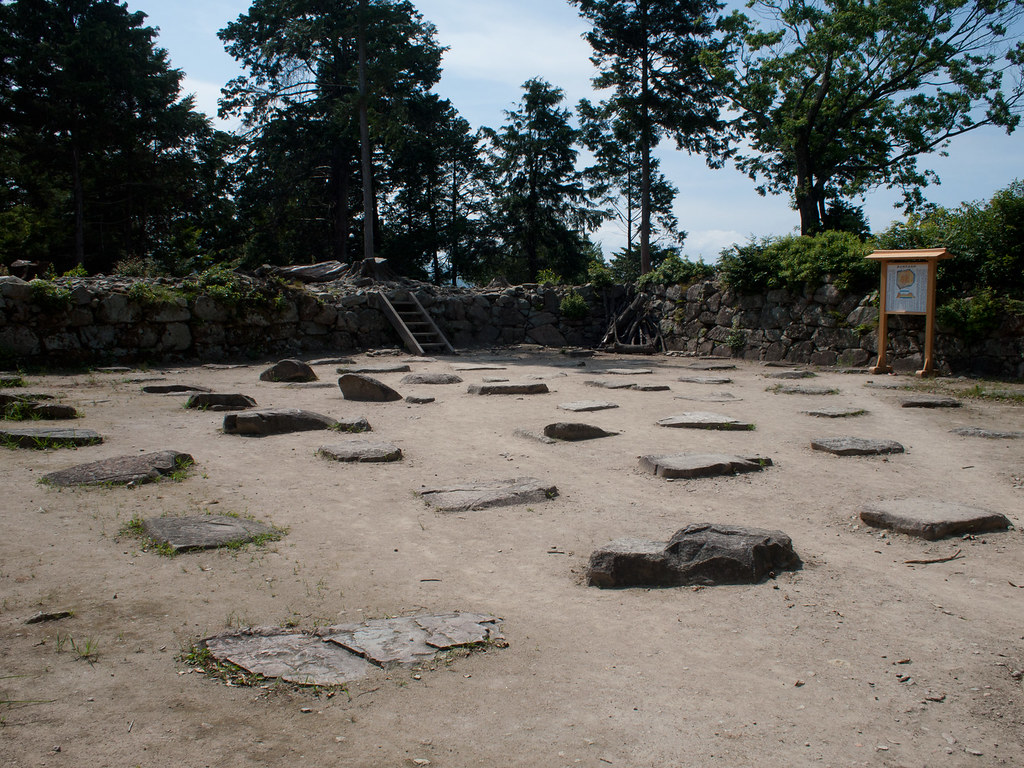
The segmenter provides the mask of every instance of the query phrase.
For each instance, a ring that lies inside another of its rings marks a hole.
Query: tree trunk
[[[74,249],[73,254],[75,265],[84,266],[84,191],[81,177],[80,160],[80,151],[77,143],[73,143],[72,148],[73,170],[72,168],[73,186],[74,228]]]
[[[798,138],[795,149],[796,161],[796,187],[794,191],[795,204],[800,216],[801,230],[801,235],[812,235],[817,233],[821,226],[821,219],[814,189],[814,178],[811,158],[806,142],[803,138]]]
[[[361,0],[360,5],[359,37],[358,42],[359,74],[359,109],[361,156],[362,164],[364,257],[369,260],[374,257],[374,229],[376,212],[373,189],[373,172],[368,120],[367,58],[366,47],[366,0]]]
[[[640,233],[640,271],[642,275],[651,271],[650,243],[650,223],[651,219],[650,206],[650,156],[652,140],[650,118],[648,107],[650,67],[646,19],[646,1],[641,6],[641,33],[644,37],[641,55],[641,179],[640,200],[641,210]]]
[[[348,201],[350,177],[349,163],[342,157],[339,149],[335,147],[332,162],[332,186],[334,190],[333,241],[333,254],[335,259],[343,263],[348,263],[347,247],[348,243]]]

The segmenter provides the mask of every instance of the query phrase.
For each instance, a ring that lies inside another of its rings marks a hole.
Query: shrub
[[[590,307],[586,300],[577,291],[571,291],[562,298],[559,306],[560,312],[563,318],[571,320],[581,320],[587,317],[590,313]]]
[[[564,281],[563,277],[550,268],[546,268],[540,270],[537,274],[536,279],[537,283],[544,285],[562,285]]]
[[[739,291],[754,292],[783,287],[798,291],[808,284],[815,286],[828,280],[840,290],[860,289],[867,288],[877,281],[877,266],[864,258],[873,250],[873,244],[862,242],[855,234],[847,232],[825,231],[814,237],[790,235],[776,238],[767,238],[723,251],[720,264],[724,280]]]
[[[595,289],[602,289],[610,287],[614,284],[614,277],[611,268],[603,262],[595,262],[588,265],[587,272],[588,280]]]
[[[29,282],[32,302],[41,308],[50,311],[59,311],[68,309],[71,305],[71,291],[56,285],[48,280],[35,279]]]
[[[637,282],[638,286],[643,287],[649,285],[690,285],[698,281],[712,277],[715,273],[714,267],[699,261],[695,262],[680,258],[676,253],[669,253],[656,268],[644,275],[640,276]]]
[[[117,261],[113,266],[112,270],[114,275],[124,277],[154,277],[162,275],[162,269],[155,259],[148,257],[131,256]]]

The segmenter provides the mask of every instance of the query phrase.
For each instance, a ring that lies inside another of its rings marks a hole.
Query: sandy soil
[[[516,350],[411,363],[414,371],[452,371],[454,366],[500,359],[508,370],[463,372],[464,385],[402,387],[400,373],[377,376],[406,394],[435,395],[432,405],[345,402],[337,388],[304,388],[258,381],[263,365],[29,377],[32,390],[58,394],[85,414],[75,425],[99,430],[106,443],[76,450],[0,450],[0,764],[7,766],[736,766],[1024,766],[1024,658],[1024,517],[1024,441],[957,437],[948,430],[965,424],[1024,431],[1024,406],[971,399],[955,410],[901,409],[898,391],[865,388],[869,376],[823,372],[809,383],[836,386],[838,396],[772,394],[762,366],[741,362],[728,386],[677,382],[690,358],[591,358],[582,369],[559,354]],[[370,618],[456,610],[498,615],[509,644],[419,672],[399,668],[331,695],[288,686],[232,687],[199,673],[179,658],[197,639],[234,627],[290,624],[306,629]],[[585,587],[581,577],[592,549],[619,537],[667,538],[685,524],[706,521],[779,529],[790,535],[806,567],[756,586],[607,591]],[[365,415],[375,433],[404,449],[401,464],[345,465],[318,459],[314,450],[337,436],[317,431],[256,439],[222,434],[222,414],[183,410],[184,398],[140,393],[150,379],[251,394],[262,407],[302,407],[338,417]],[[285,539],[265,546],[162,557],[120,531],[132,517],[203,512],[246,514],[288,529]],[[931,543],[865,528],[856,517],[861,502],[905,496],[957,500],[1005,513],[1019,530]],[[162,449],[186,450],[198,462],[190,478],[138,487],[56,490],[35,482],[45,472],[101,458]],[[454,514],[436,513],[415,494],[426,485],[523,476],[553,481],[561,494],[547,503]],[[762,474],[669,483],[637,471],[638,455],[693,450],[767,454],[776,465]],[[841,434],[900,440],[908,452],[886,458],[839,458],[809,449],[810,438]],[[623,434],[581,443],[545,445],[512,434],[564,420],[586,421]],[[753,433],[661,429],[655,420],[691,410],[709,410],[757,423]],[[553,392],[525,397],[468,395],[466,384],[503,376],[514,380],[543,375]],[[670,384],[662,393],[586,387],[606,367],[653,366],[654,374],[629,379]],[[804,408],[824,404],[863,406],[868,414],[845,420],[802,416]],[[617,401],[617,409],[573,416],[555,406],[582,398]],[[674,399],[722,389],[743,399],[721,404]],[[33,613],[73,609],[63,621],[25,625]],[[915,567],[903,561],[950,556],[957,560]],[[320,364],[320,378],[333,383],[336,364]],[[402,357],[356,358],[367,365],[394,362]]]

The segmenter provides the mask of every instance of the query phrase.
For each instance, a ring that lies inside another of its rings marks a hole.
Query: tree
[[[103,272],[120,258],[158,256],[168,263],[194,255],[220,182],[225,136],[214,132],[208,119],[194,111],[191,97],[180,98],[181,71],[169,67],[165,51],[154,47],[156,31],[144,25],[145,16],[111,0],[2,0],[0,10],[0,226],[7,230],[4,259],[31,256],[46,258],[66,267],[76,263]]]
[[[634,282],[640,273],[640,250],[637,243],[642,210],[641,189],[641,167],[642,149],[638,135],[605,104],[595,106],[587,100],[583,100],[576,106],[581,124],[581,142],[594,156],[594,164],[584,171],[585,177],[595,185],[594,189],[610,207],[626,237],[625,248],[615,257],[625,263],[635,263],[635,273],[629,280]],[[682,244],[687,234],[678,230],[678,221],[673,211],[673,206],[678,190],[660,171],[658,158],[651,156],[648,204],[650,212],[649,265],[653,269],[660,263],[656,253],[661,246],[671,247]]]
[[[494,224],[499,230],[504,252],[500,269],[510,281],[521,282],[535,280],[542,269],[549,269],[569,279],[583,279],[589,258],[585,234],[607,217],[606,212],[593,206],[591,190],[576,167],[578,131],[571,124],[571,112],[559,106],[564,100],[563,91],[535,77],[523,84],[523,99],[513,111],[506,111],[507,121],[501,130],[485,129],[484,134],[489,143],[489,158],[494,210]]]
[[[723,6],[716,0],[569,0],[594,27],[585,35],[595,53],[591,60],[601,72],[594,80],[595,87],[615,89],[607,107],[614,111],[624,129],[635,133],[640,163],[640,257],[642,273],[650,271],[651,225],[653,186],[652,152],[666,134],[673,138],[680,149],[704,154],[712,165],[718,164],[726,146],[719,111],[721,98],[701,59],[704,52],[715,47],[711,17]]]
[[[243,63],[250,73],[227,84],[220,108],[221,115],[241,115],[246,134],[240,206],[252,233],[248,258],[304,262],[324,255],[348,262],[353,241],[360,239],[351,224],[361,209],[363,253],[371,252],[380,226],[377,213],[380,206],[377,176],[387,174],[386,166],[408,130],[411,112],[439,79],[442,48],[434,40],[435,30],[404,0],[255,0],[248,11],[218,33],[230,54]]]
[[[726,21],[734,46],[731,59],[721,58],[716,71],[738,116],[736,126],[748,140],[751,151],[738,157],[737,165],[759,183],[758,192],[791,195],[805,235],[820,231],[831,203],[856,197],[877,186],[902,189],[905,208],[912,210],[923,202],[921,189],[938,177],[917,167],[918,157],[946,147],[952,138],[987,125],[1001,126],[1010,132],[1017,126],[1024,97],[1024,44],[1010,32],[1024,16],[1021,0],[877,0],[871,3],[848,0],[756,0],[754,7],[768,19],[764,30],[739,13]]]

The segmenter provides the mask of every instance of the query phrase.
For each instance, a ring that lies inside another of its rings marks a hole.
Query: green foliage
[[[938,306],[936,310],[936,319],[938,323],[964,340],[973,341],[986,337],[1000,325],[1004,316],[1009,312],[1024,317],[1024,302],[1017,300],[998,299],[992,289],[984,288],[977,291],[973,296],[952,298]]]
[[[544,268],[539,271],[536,276],[536,283],[543,285],[563,285],[565,281],[563,277],[552,269],[548,268]]]
[[[215,265],[205,270],[192,280],[184,284],[182,291],[188,298],[193,299],[199,295],[205,295],[237,311],[266,309],[282,311],[288,304],[289,286],[282,280],[274,278],[257,281],[237,273],[227,265]]]
[[[39,420],[40,416],[35,410],[35,403],[30,401],[15,401],[10,402],[3,406],[3,419],[12,421]]]
[[[160,276],[165,273],[155,259],[148,257],[130,256],[117,261],[113,266],[112,271],[114,275],[124,277],[135,277],[139,278],[154,277]]]
[[[912,215],[878,235],[877,246],[883,249],[899,249],[945,247],[954,258],[939,262],[938,285],[940,297],[966,297],[991,289],[996,295],[1024,300],[1024,181],[1018,180],[998,192],[987,202],[966,202],[955,208],[936,208],[923,215]]]
[[[35,279],[30,281],[31,299],[34,304],[49,312],[56,312],[69,309],[71,305],[71,292],[65,288],[43,279]]]
[[[680,258],[676,252],[669,252],[653,270],[637,278],[637,285],[641,287],[652,285],[681,285],[688,286],[698,281],[713,277],[715,273],[715,268],[701,261],[695,262]]]
[[[153,307],[173,303],[176,298],[182,294],[166,287],[140,281],[132,284],[127,291],[128,297],[144,307]]]
[[[76,278],[87,277],[89,274],[84,265],[79,264],[63,273],[63,277],[68,278]]]
[[[724,281],[738,291],[751,293],[782,287],[801,292],[807,284],[815,288],[828,278],[834,286],[841,290],[855,290],[868,288],[877,281],[877,266],[865,258],[873,249],[871,245],[862,242],[854,233],[827,231],[813,237],[792,235],[754,240],[745,245],[737,245],[721,252],[720,267]]]
[[[740,328],[740,319],[739,315],[734,315],[732,322],[732,326],[726,340],[726,344],[736,355],[746,347],[746,332]]]
[[[737,166],[758,183],[758,192],[790,195],[800,215],[802,234],[814,234],[822,229],[829,204],[856,197],[878,186],[898,187],[904,192],[904,206],[911,210],[923,203],[921,188],[937,179],[933,172],[917,168],[918,158],[945,147],[948,139],[987,124],[1011,130],[1019,123],[1024,90],[1019,87],[1024,61],[1017,36],[1024,9],[1017,0],[891,0],[876,2],[751,0],[757,22],[737,12],[722,21],[731,36],[727,48],[705,57],[739,116],[735,124],[750,147],[737,155]]]
[[[615,282],[614,276],[610,268],[603,260],[591,262],[588,266],[587,271],[588,282],[596,289],[600,290],[611,287]]]
[[[562,298],[559,306],[560,312],[563,318],[570,320],[582,320],[589,316],[590,312],[590,307],[587,301],[577,291],[571,291]]]

